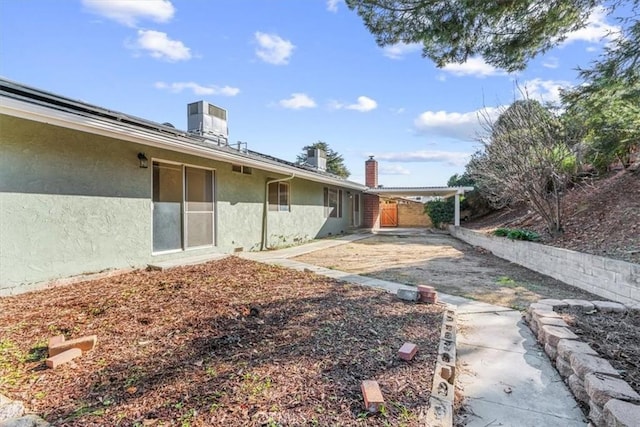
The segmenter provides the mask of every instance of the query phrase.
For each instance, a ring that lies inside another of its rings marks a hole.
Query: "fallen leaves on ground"
[[[262,425],[417,425],[417,414],[428,405],[442,317],[441,306],[408,304],[382,291],[342,283],[307,272],[299,272],[231,257],[219,261],[163,271],[137,271],[123,275],[0,299],[0,393],[24,401],[27,407],[57,425],[224,425],[229,426]],[[44,369],[47,339],[59,333],[71,339],[89,334],[98,334],[98,346],[72,363],[55,370]],[[387,403],[384,413],[374,416],[365,413],[360,390],[361,380],[378,380]],[[407,364],[395,354],[405,341],[415,342],[420,349],[415,359]]]

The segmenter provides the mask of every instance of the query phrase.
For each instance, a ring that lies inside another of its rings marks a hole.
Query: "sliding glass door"
[[[154,161],[153,166],[153,252],[164,252],[204,246],[212,246],[214,242],[214,176],[212,170],[192,167],[176,164]]]

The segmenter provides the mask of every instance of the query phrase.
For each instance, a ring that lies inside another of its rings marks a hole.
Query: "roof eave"
[[[241,164],[270,172],[286,175],[290,175],[316,182],[362,191],[366,190],[366,186],[354,182],[322,175],[301,169],[244,156],[239,153],[228,152],[194,144],[181,137],[164,135],[144,129],[111,122],[107,120],[79,115],[8,97],[3,96],[0,105],[0,113],[6,115],[75,130],[154,147],[192,155],[208,159]]]

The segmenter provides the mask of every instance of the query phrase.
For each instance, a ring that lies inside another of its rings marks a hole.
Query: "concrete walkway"
[[[521,313],[508,308],[475,301],[438,292],[440,300],[456,306],[458,315],[457,358],[462,368],[458,374],[457,383],[462,388],[465,399],[465,425],[471,427],[502,426],[526,427],[551,426],[565,427],[587,426],[586,420],[572,395],[522,319]],[[278,265],[303,271],[307,269],[322,275],[349,282],[382,289],[394,293],[400,288],[415,289],[414,287],[311,265],[288,259],[298,255],[343,244],[371,236],[370,234],[356,234],[280,250],[239,254],[242,258]]]

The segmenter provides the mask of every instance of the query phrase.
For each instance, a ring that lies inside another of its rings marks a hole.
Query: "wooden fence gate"
[[[380,227],[398,227],[398,205],[395,203],[382,203],[380,209]]]

